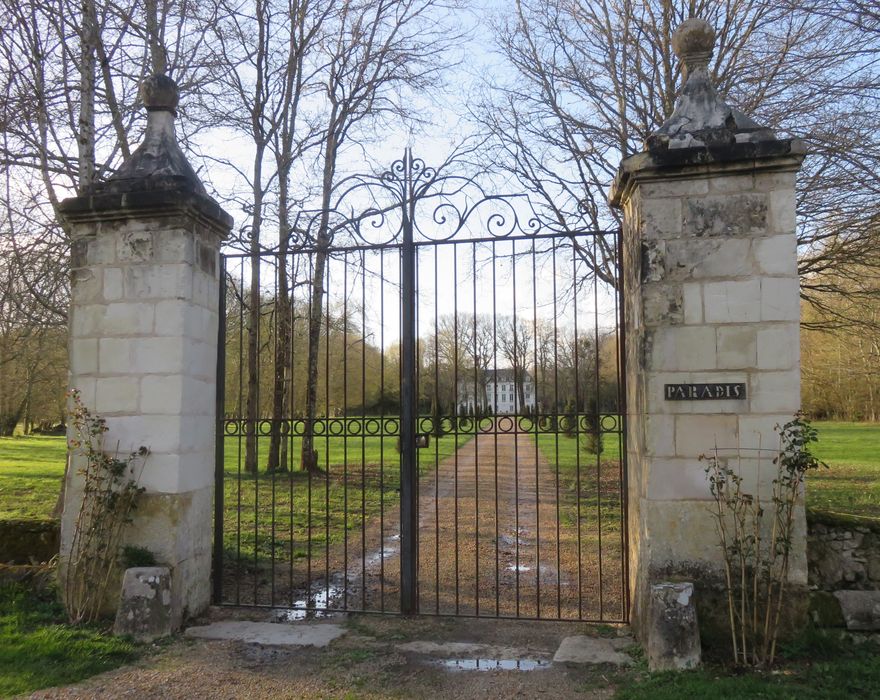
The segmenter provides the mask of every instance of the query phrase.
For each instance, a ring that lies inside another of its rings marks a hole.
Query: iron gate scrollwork
[[[340,182],[331,212],[303,214],[301,232],[288,251],[223,255],[218,400],[214,589],[215,603],[277,607],[291,617],[336,610],[608,621],[627,619],[625,446],[618,232],[559,230],[540,218],[526,196],[489,195],[475,180],[430,168],[408,151],[384,173],[352,176]],[[248,288],[255,265],[260,265],[258,309]],[[325,256],[318,302],[315,283],[317,257]],[[303,441],[314,446],[315,463],[304,459]],[[319,400],[313,411],[306,397],[309,384]],[[246,370],[254,351],[258,376]]]

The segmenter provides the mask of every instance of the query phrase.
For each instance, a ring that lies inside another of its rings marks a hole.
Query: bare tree
[[[513,372],[514,384],[518,399],[518,405],[523,408],[526,404],[524,389],[530,364],[534,359],[534,342],[536,331],[534,324],[530,321],[514,317],[506,317],[499,319],[498,346],[505,359],[510,363]]]
[[[639,3],[604,0],[517,0],[512,16],[497,23],[499,46],[514,71],[509,80],[498,79],[476,114],[492,138],[495,159],[535,195],[546,221],[562,230],[601,229],[613,224],[617,215],[606,205],[605,194],[621,158],[642,150],[644,141],[672,111],[682,72],[671,52],[671,34],[680,22],[695,15],[712,23],[718,35],[711,71],[721,95],[781,134],[801,136],[810,150],[799,183],[798,198],[801,292],[810,303],[820,303],[820,290],[864,299],[876,298],[870,286],[849,284],[828,289],[828,278],[818,283],[816,275],[831,268],[853,282],[859,269],[880,269],[876,207],[880,188],[880,128],[874,117],[880,105],[880,42],[875,5],[857,0],[813,0],[788,4],[767,0],[737,0],[721,3],[704,0],[651,0]],[[588,250],[579,251],[594,271],[607,281],[613,271],[610,242],[602,240],[596,257]]]
[[[458,37],[440,18],[450,8],[439,0],[357,0],[340,4],[332,22],[333,30],[322,43],[328,61],[320,79],[321,93],[325,103],[320,119],[320,207],[312,235],[316,250],[311,282],[304,432],[302,442],[301,467],[305,469],[317,469],[317,454],[314,448],[314,421],[316,416],[319,344],[324,306],[326,265],[336,229],[331,226],[334,196],[339,176],[339,157],[348,143],[358,146],[356,136],[363,138],[380,124],[393,119],[406,121],[412,118],[407,108],[412,93],[425,90],[436,83],[449,63],[448,51]]]
[[[0,253],[15,271],[14,301],[3,310],[17,330],[36,340],[41,331],[54,333],[54,341],[63,344],[69,293],[68,261],[71,243],[57,216],[58,203],[67,195],[86,192],[90,186],[106,178],[131,151],[130,144],[144,124],[137,104],[138,87],[153,62],[149,56],[158,52],[157,41],[147,42],[149,32],[175,47],[169,67],[184,84],[205,81],[208,74],[199,38],[204,23],[189,3],[172,2],[122,5],[101,0],[34,0],[25,3],[0,0],[5,21],[0,34],[0,163],[4,165],[0,182]],[[174,30],[163,34],[164,26],[172,26]]]

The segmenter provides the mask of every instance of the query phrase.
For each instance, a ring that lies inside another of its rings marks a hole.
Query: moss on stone
[[[833,594],[823,591],[814,591],[810,592],[809,607],[810,618],[817,627],[828,628],[832,628],[845,627],[845,622],[839,601]]]
[[[827,511],[823,511],[812,509],[807,509],[807,520],[808,526],[819,524],[831,527],[859,527],[866,528],[876,533],[880,533],[880,518]]]

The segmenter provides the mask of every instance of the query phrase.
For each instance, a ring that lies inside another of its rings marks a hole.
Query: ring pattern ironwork
[[[445,416],[439,417],[423,416],[418,419],[418,433],[444,434],[454,433],[471,434],[476,431],[482,434],[549,434],[556,433],[577,434],[619,434],[622,430],[620,416],[606,414],[598,418],[591,414],[581,414],[574,416],[541,414],[533,416]],[[313,432],[317,436],[362,438],[367,437],[398,437],[400,433],[399,419],[386,417],[368,418],[320,418],[312,421]],[[283,437],[300,437],[306,433],[307,421],[301,418],[287,419],[265,419],[256,421],[254,434],[261,437],[271,436],[277,427]],[[249,433],[248,426],[254,423],[243,418],[227,418],[222,420],[223,434],[227,437],[246,437]]]

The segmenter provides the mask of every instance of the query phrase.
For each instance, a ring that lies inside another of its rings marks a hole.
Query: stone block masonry
[[[126,534],[126,542],[149,549],[170,572],[172,626],[209,605],[210,593],[219,286],[219,246],[230,230],[232,219],[207,195],[177,146],[173,126],[177,97],[176,85],[162,75],[148,78],[143,94],[149,114],[144,143],[108,182],[79,197],[64,201],[60,207],[72,239],[72,292],[70,316],[70,386],[79,390],[86,406],[108,420],[105,444],[125,454],[142,445],[150,449],[139,483],[145,489]],[[68,472],[61,536],[61,565],[65,564],[83,489],[74,463]],[[118,600],[119,588],[108,592],[108,609]]]
[[[771,462],[779,441],[773,427],[789,421],[800,406],[799,303],[795,230],[795,177],[805,153],[798,140],[781,140],[717,98],[706,68],[712,45],[681,55],[687,79],[674,114],[649,140],[645,152],[623,160],[610,199],[624,214],[623,276],[626,341],[628,486],[632,620],[638,634],[646,628],[646,604],[652,584],[679,577],[695,581],[698,598],[702,584],[720,579],[721,556],[710,506],[711,495],[700,455],[715,451],[740,471],[748,492],[769,498],[775,469]],[[737,397],[702,400],[669,400],[666,387],[691,384],[738,385]],[[803,587],[807,582],[803,504],[798,507],[789,583]],[[693,47],[713,34],[705,22],[690,19],[677,31],[697,34],[677,45]]]
[[[880,523],[865,518],[863,522],[854,518],[848,520],[812,513],[809,519],[809,584],[819,590],[830,592],[840,590],[867,590],[880,591]]]

